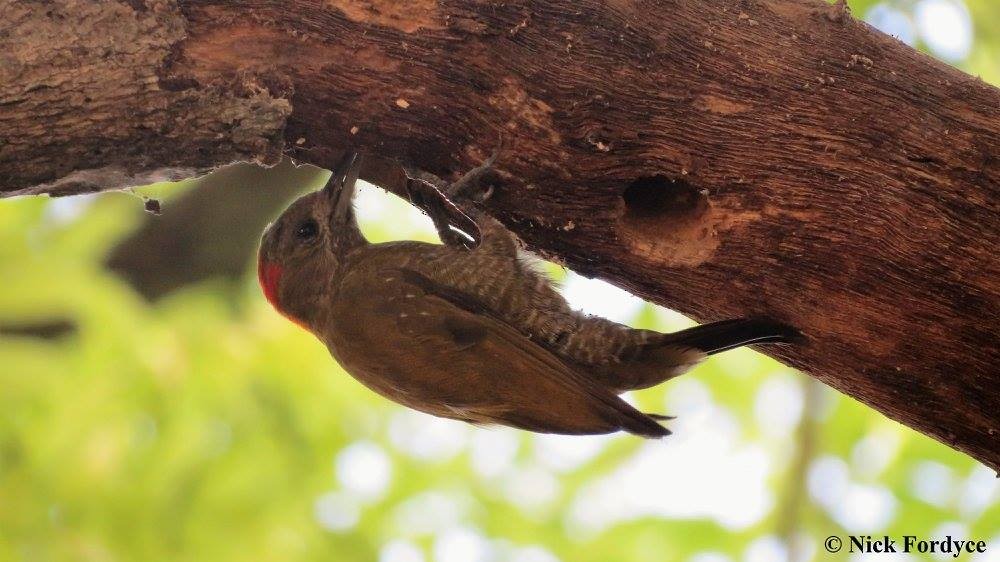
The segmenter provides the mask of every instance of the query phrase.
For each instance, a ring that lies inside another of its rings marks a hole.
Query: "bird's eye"
[[[316,237],[318,233],[318,226],[315,220],[309,219],[299,224],[295,232],[295,237],[300,240],[310,240]]]

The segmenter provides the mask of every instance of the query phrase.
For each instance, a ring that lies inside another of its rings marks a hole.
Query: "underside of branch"
[[[282,155],[327,168],[346,147],[372,156],[365,177],[392,190],[401,184],[397,162],[450,178],[486,159],[502,135],[505,144],[496,165],[500,183],[484,206],[537,252],[703,321],[763,314],[797,325],[809,338],[808,344],[775,352],[780,359],[991,466],[1000,467],[1000,357],[996,340],[1000,310],[1000,212],[1000,90],[925,56],[853,19],[843,8],[812,0],[619,1],[567,0],[490,3],[466,0],[196,1],[157,0],[28,2],[0,0],[0,193],[70,195],[192,176],[238,160],[275,164]]]

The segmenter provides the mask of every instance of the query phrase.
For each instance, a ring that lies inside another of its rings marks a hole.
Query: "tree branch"
[[[40,11],[35,3],[0,0],[0,189],[8,194],[82,192],[193,174],[240,159],[274,163],[283,149],[298,160],[327,167],[346,146],[452,178],[488,157],[500,131],[506,143],[497,165],[502,181],[485,209],[511,227],[529,246],[588,275],[599,276],[701,320],[765,313],[802,328],[810,344],[776,353],[782,360],[997,469],[1000,464],[1000,359],[997,343],[1000,152],[1000,91],[911,49],[817,0],[616,1],[568,0],[483,3],[466,0],[199,1],[147,0],[87,2],[56,0]]]

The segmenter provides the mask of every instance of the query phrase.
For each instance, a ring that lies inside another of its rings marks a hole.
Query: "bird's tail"
[[[627,360],[611,363],[598,372],[604,384],[616,393],[651,387],[682,374],[708,356],[745,345],[771,343],[797,343],[803,340],[801,333],[793,327],[773,320],[757,318],[747,318],[715,322],[668,334],[663,334],[648,340]]]
[[[697,349],[707,355],[711,355],[746,345],[764,343],[797,343],[803,340],[802,334],[792,326],[774,320],[759,318],[746,318],[714,322],[701,325],[666,335],[657,342],[657,346],[668,345]]]

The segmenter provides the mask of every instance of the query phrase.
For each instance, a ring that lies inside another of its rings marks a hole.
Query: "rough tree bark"
[[[763,313],[796,324],[810,337],[808,345],[774,352],[784,361],[995,468],[1000,466],[1000,365],[996,336],[1000,314],[998,187],[1000,180],[1000,91],[911,49],[818,0],[528,0],[502,3],[456,0],[211,1],[207,0],[0,1],[0,189],[7,194],[69,194],[192,175],[240,159],[274,164],[283,150],[301,161],[327,167],[345,146],[449,176],[479,163],[504,136],[498,168],[501,184],[485,208],[512,228],[532,249],[701,320]]]

